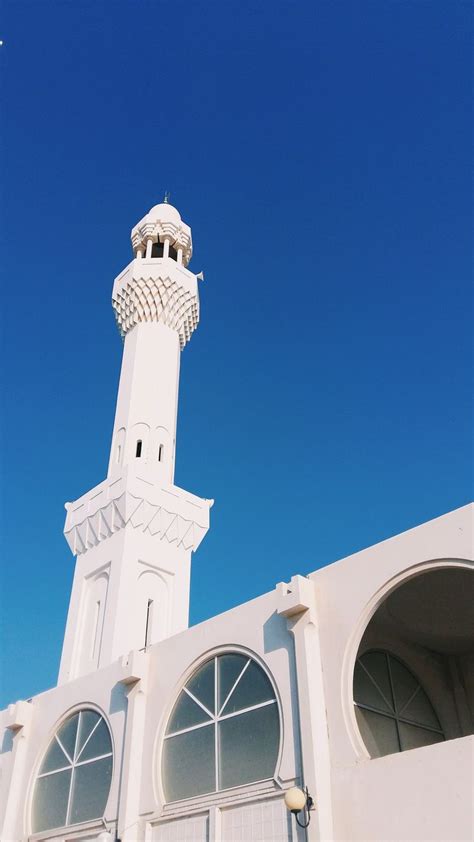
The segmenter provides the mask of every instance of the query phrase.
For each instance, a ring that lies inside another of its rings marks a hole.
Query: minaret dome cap
[[[148,222],[169,222],[177,224],[181,223],[181,217],[177,209],[173,205],[163,202],[154,206],[147,215]]]
[[[152,207],[149,211],[132,230],[131,235],[132,245],[135,252],[139,249],[146,250],[146,245],[149,240],[163,243],[166,239],[176,251],[181,250],[183,266],[187,266],[192,256],[192,237],[190,227],[182,221],[179,211],[172,205],[165,201]]]

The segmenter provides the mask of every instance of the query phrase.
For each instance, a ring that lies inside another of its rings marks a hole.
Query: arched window
[[[169,720],[164,740],[162,758],[162,777],[167,801],[173,801],[272,778],[274,774],[279,750],[280,732],[278,707],[273,687],[265,672],[255,661],[243,654],[230,653],[217,656],[207,662],[194,673],[180,693]]]
[[[432,705],[417,679],[401,661],[386,651],[368,651],[357,659],[354,675],[354,699],[356,716],[360,731],[371,757],[378,757],[439,742],[444,740],[444,734]]]
[[[32,817],[32,829],[34,833],[75,824],[85,821],[100,818],[104,815],[111,782],[113,760],[111,739],[108,727],[103,717],[93,709],[85,709],[71,715],[60,727],[50,743],[39,770],[34,789]]]

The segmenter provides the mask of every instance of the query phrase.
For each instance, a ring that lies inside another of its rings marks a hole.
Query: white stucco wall
[[[396,840],[436,842],[471,842],[474,827],[473,808],[474,776],[473,771],[474,737],[465,737],[360,763],[351,768],[339,769],[335,775],[334,804],[336,834],[335,839],[354,842],[392,842]]]

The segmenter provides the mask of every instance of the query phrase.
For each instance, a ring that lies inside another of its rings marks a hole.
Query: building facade
[[[192,234],[176,209],[165,202],[153,208],[132,230],[133,260],[115,280],[112,301],[124,348],[107,479],[67,507],[65,537],[77,560],[57,686],[26,701],[17,702],[1,713],[0,837],[2,842],[88,840],[137,842],[281,842],[417,840],[471,840],[473,836],[474,728],[474,597],[472,507],[464,507],[303,577],[297,575],[265,595],[188,629],[190,559],[207,532],[212,502],[174,486],[174,469],[180,354],[199,322],[198,278],[190,269]],[[309,792],[313,809],[290,813],[284,797],[294,786]]]

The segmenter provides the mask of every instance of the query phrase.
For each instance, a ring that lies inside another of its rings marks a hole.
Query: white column
[[[180,364],[180,347],[178,333],[160,322],[141,322],[126,334],[125,340],[109,466],[108,476],[117,476],[125,465],[133,466],[138,469],[145,463],[156,467],[164,481],[173,482]],[[137,459],[137,444],[141,441],[141,453]],[[160,445],[162,446],[162,458],[159,462]]]
[[[13,754],[12,771],[5,808],[3,827],[0,827],[0,838],[6,842],[15,839],[14,830],[23,806],[25,797],[24,782],[29,772],[26,768],[26,754],[31,726],[31,720],[33,712],[33,704],[21,701],[9,707],[9,712],[16,713],[16,717],[7,728],[10,733],[13,744],[12,750]]]
[[[139,259],[141,259],[143,256],[143,250],[144,249],[141,248],[137,249],[136,257]]]
[[[153,242],[151,238],[150,237],[147,241],[146,246],[146,257],[147,259],[151,258],[152,248]]]
[[[169,251],[170,243],[169,239],[165,239],[164,241],[163,248],[163,257],[168,259],[169,255]]]
[[[183,249],[180,247],[177,252],[177,261],[179,265],[182,265],[183,261]]]
[[[127,687],[127,708],[120,794],[118,809],[117,838],[124,842],[134,842],[141,837],[139,832],[142,759],[141,747],[145,744],[146,693],[148,668],[148,659],[146,653],[131,653],[128,657],[130,666],[125,669],[130,673],[124,676],[122,683]]]
[[[315,808],[311,813],[311,821],[307,831],[307,842],[332,842],[333,838],[330,762],[326,709],[317,620],[315,587],[313,582],[300,576],[294,576],[289,585],[277,585],[278,613],[287,617],[288,627],[294,638],[303,775],[303,781],[315,803]]]

